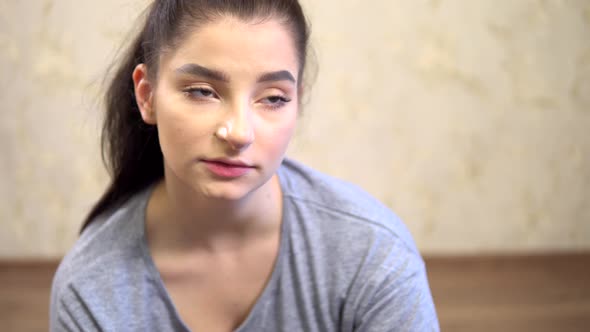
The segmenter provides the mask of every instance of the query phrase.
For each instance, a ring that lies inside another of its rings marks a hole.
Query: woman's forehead
[[[166,67],[173,70],[190,63],[196,63],[204,67],[222,69],[226,72],[250,72],[285,70],[297,74],[299,65],[294,41],[290,30],[278,20],[274,19],[246,21],[231,17],[225,17],[203,25],[189,32],[168,57]]]

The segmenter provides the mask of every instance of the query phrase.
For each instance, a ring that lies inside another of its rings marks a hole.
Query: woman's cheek
[[[193,119],[182,116],[170,116],[170,114],[159,122],[159,132],[162,151],[166,159],[172,159],[167,161],[183,162],[181,159],[193,159],[197,156],[191,155],[198,151],[206,136],[208,136],[206,130]]]
[[[295,128],[295,124],[296,118],[292,121],[286,121],[272,130],[267,133],[264,141],[267,145],[267,149],[271,154],[276,156],[284,154],[294,134]]]

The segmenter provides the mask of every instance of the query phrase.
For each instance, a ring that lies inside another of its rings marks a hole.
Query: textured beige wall
[[[394,1],[306,0],[306,7],[313,25],[313,40],[320,72],[291,154],[319,169],[357,183],[389,205],[405,220],[424,253],[590,249],[590,1],[398,0]],[[136,15],[147,1],[133,0],[82,1],[78,0],[0,0],[0,211],[0,257],[61,256],[72,244],[83,216],[104,187],[107,179],[98,154],[98,109],[96,100],[102,74]]]

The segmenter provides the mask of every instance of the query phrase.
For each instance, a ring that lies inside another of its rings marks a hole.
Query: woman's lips
[[[214,160],[202,160],[208,170],[215,175],[219,177],[226,178],[236,178],[245,175],[254,169],[254,167],[242,162],[236,161]]]

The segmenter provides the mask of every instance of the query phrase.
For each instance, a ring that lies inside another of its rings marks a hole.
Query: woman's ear
[[[300,107],[304,104],[304,102],[303,98],[305,98],[307,97],[306,92],[306,87],[304,84],[300,83],[298,85],[297,91],[299,108]]]
[[[153,85],[148,79],[147,66],[144,64],[140,64],[135,67],[132,76],[134,86],[135,98],[142,117],[145,123],[152,125],[156,125],[156,116],[153,101],[154,100],[153,95],[154,94]]]

